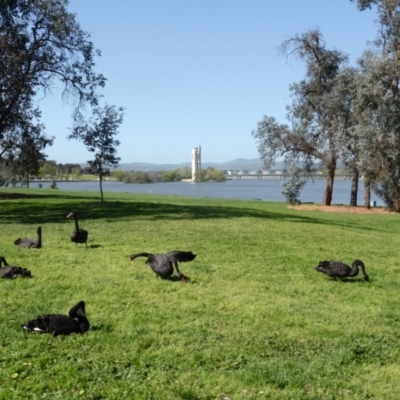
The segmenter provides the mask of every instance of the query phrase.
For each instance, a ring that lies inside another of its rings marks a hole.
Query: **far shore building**
[[[198,178],[200,177],[201,169],[201,147],[199,144],[199,146],[192,149],[192,181],[194,181]]]

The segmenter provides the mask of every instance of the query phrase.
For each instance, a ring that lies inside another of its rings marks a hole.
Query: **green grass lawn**
[[[105,193],[106,204],[101,206],[98,193],[23,189],[0,189],[0,253],[10,263],[30,269],[34,277],[30,279],[1,280],[0,292],[0,399],[235,399],[398,399],[400,392],[400,312],[398,304],[400,289],[399,214],[365,215],[291,210],[282,203]],[[61,337],[22,332],[20,324],[43,313],[65,313],[80,300],[84,300],[91,327],[86,334]],[[190,283],[158,279],[141,257],[130,263],[129,254],[140,252],[162,253],[177,249],[193,251],[198,256],[193,262],[180,264],[181,271],[191,279]],[[371,282],[364,282],[360,276],[348,282],[335,281],[313,270],[320,260],[339,259],[351,263],[355,258],[363,259]],[[88,248],[70,242],[73,222],[65,217],[72,210],[77,213],[81,227],[89,231]],[[34,237],[37,225],[43,226],[43,249],[21,249],[12,243],[18,237]]]

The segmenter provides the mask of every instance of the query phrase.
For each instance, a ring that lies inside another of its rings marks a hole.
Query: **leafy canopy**
[[[104,86],[106,80],[103,75],[94,72],[94,58],[100,54],[89,39],[89,34],[82,30],[72,14],[67,11],[68,0],[6,0],[0,2],[0,158],[8,156],[22,140],[23,133],[28,125],[32,127],[39,124],[40,112],[33,107],[36,96],[46,96],[57,82],[63,86],[63,99],[72,97],[78,100],[75,106],[75,114],[79,111],[82,104],[86,102],[95,107],[98,103],[97,89]]]

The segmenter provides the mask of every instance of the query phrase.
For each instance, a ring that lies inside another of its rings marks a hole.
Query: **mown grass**
[[[1,189],[0,194],[0,252],[10,263],[29,268],[35,277],[0,282],[0,399],[354,399],[397,399],[400,392],[400,314],[398,303],[400,284],[399,233],[399,214],[366,215],[295,211],[279,203],[106,193],[106,205],[99,204],[97,193],[23,189]],[[24,333],[19,324],[45,312],[66,313],[78,300],[85,300],[91,328],[87,334],[57,337]],[[181,265],[182,272],[192,278],[190,283],[157,279],[142,258],[130,263],[127,257],[134,252],[166,252],[174,249],[190,250],[199,255],[193,262]],[[367,283],[358,278],[345,282],[334,281],[313,270],[320,260],[334,258],[349,262],[356,258],[364,260],[371,282]],[[89,246],[76,245],[68,240],[74,224],[65,218],[71,209],[77,212],[81,226],[89,231]],[[43,228],[43,249],[20,249],[12,241],[21,236],[33,237],[38,224]]]

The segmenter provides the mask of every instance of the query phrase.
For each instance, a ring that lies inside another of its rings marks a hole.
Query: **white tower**
[[[192,181],[196,181],[196,178],[200,177],[201,167],[201,147],[199,144],[199,146],[192,149]]]

